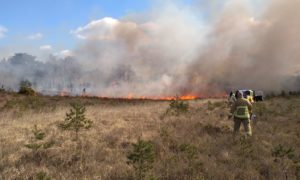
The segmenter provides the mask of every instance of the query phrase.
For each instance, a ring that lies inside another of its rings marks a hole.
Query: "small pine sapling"
[[[189,103],[187,102],[182,101],[179,97],[174,98],[176,99],[171,100],[170,105],[169,103],[169,107],[164,115],[164,116],[168,114],[174,115],[178,116],[181,112],[182,113],[188,112],[189,108]]]
[[[127,159],[129,160],[126,162],[134,167],[136,179],[138,179],[140,180],[145,178],[148,171],[153,168],[153,165],[155,158],[154,146],[153,145],[150,141],[146,141],[139,139],[137,143],[132,144],[133,148],[133,150],[128,154]]]
[[[93,122],[85,117],[85,115],[86,109],[84,105],[77,103],[73,103],[75,104],[71,104],[71,108],[69,112],[66,113],[66,116],[64,121],[59,124],[59,127],[63,130],[67,130],[74,131],[75,133],[75,139],[77,142],[79,131],[82,129],[89,129],[92,125]]]
[[[45,141],[46,133],[44,132],[40,129],[38,129],[37,125],[34,125],[34,127],[32,131],[33,135],[34,136],[30,139],[30,143],[24,145],[27,147],[27,148],[32,150],[33,156],[34,157],[36,158],[37,162],[40,162],[42,158],[42,156],[40,152],[40,150],[44,149],[44,150],[49,148],[53,146],[56,143],[52,140],[48,141]]]

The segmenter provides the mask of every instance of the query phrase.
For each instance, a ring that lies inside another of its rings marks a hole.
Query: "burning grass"
[[[233,121],[227,119],[228,108],[224,99],[200,100],[194,100],[188,101],[188,111],[177,115],[169,114],[161,118],[170,106],[171,101],[166,101],[115,99],[102,99],[90,97],[48,97],[36,96],[38,103],[32,103],[33,98],[12,94],[1,93],[0,114],[1,119],[0,144],[0,179],[37,179],[41,177],[56,179],[133,179],[138,176],[132,163],[127,164],[129,155],[135,152],[132,144],[138,145],[138,139],[151,143],[150,161],[142,160],[151,164],[143,173],[144,178],[165,179],[278,179],[283,179],[287,175],[289,179],[299,179],[299,136],[299,116],[300,101],[299,97],[285,98],[274,98],[264,102],[255,104],[254,108],[258,117],[253,129],[254,136],[250,139],[246,139],[241,136],[233,137],[232,132]],[[70,132],[61,130],[56,126],[65,119],[65,115],[70,109],[70,103],[79,101],[86,106],[86,118],[93,120],[92,128],[79,132],[80,140],[76,142],[72,140]],[[35,124],[41,132],[45,133],[45,142],[55,142],[52,146],[46,149],[41,148],[34,152],[25,146],[32,141],[32,130]],[[290,149],[294,150],[286,155],[279,156]],[[39,158],[33,156],[37,153]],[[27,103],[26,108],[22,108]],[[144,157],[140,154],[139,158]]]

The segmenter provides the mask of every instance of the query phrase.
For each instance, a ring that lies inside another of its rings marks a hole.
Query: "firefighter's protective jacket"
[[[236,118],[243,119],[249,119],[250,117],[251,112],[252,114],[252,104],[249,102],[250,101],[244,98],[240,98],[232,105],[230,113],[232,115]]]

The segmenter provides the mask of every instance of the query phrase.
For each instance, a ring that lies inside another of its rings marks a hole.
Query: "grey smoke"
[[[243,88],[260,89],[267,91],[294,90],[300,88],[298,84],[290,80],[296,73],[295,69],[300,63],[300,58],[299,54],[300,50],[299,42],[300,38],[299,32],[300,28],[300,21],[298,21],[300,14],[299,9],[300,5],[300,1],[294,0],[286,1],[274,0],[262,15],[257,21],[253,18],[249,19],[251,16],[247,10],[238,6],[232,6],[230,11],[224,10],[214,25],[214,31],[211,32],[212,39],[209,46],[201,53],[196,61],[188,68],[191,73],[187,76],[188,82],[184,87],[190,87],[191,84],[204,88],[204,92],[208,88],[217,87],[213,89],[219,89],[226,86],[231,87]],[[209,86],[201,86],[202,83]],[[206,71],[209,69],[214,71]]]
[[[72,51],[73,57],[59,58],[53,56],[42,62],[27,54],[18,54],[0,62],[0,83],[15,90],[16,90],[21,79],[27,79],[33,82],[34,86],[38,91],[51,94],[62,90],[70,92],[75,95],[82,93],[84,88],[90,95],[121,97],[125,97],[131,94],[136,97],[155,97],[191,94],[198,95],[216,95],[235,88],[246,88],[276,92],[283,90],[300,90],[299,84],[300,54],[300,23],[299,19],[300,15],[300,2],[296,0],[282,1],[278,0],[268,1],[262,12],[253,9],[249,0],[229,0],[222,3],[213,4],[208,1],[195,2],[195,6],[185,6],[181,4],[168,2],[160,4],[141,18],[136,15],[132,15],[119,20],[108,18],[94,21],[71,32],[83,41]]]

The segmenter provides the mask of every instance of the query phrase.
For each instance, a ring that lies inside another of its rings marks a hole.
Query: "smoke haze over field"
[[[108,17],[93,21],[70,32],[82,42],[68,54],[73,57],[60,58],[52,56],[43,62],[36,61],[34,57],[24,54],[18,54],[0,63],[0,84],[16,89],[20,80],[27,79],[33,82],[35,88],[46,93],[64,90],[78,95],[85,87],[87,94],[103,96],[124,97],[131,95],[138,97],[157,97],[192,94],[197,95],[214,95],[222,93],[233,88],[248,88],[269,91],[300,90],[299,80],[293,78],[299,70],[300,60],[300,0],[284,0],[265,1],[264,6],[257,10],[250,0],[228,0],[223,3],[219,1],[202,1],[196,2],[192,5],[185,5],[168,1],[164,3],[157,3],[152,10],[144,14],[134,14],[119,20]]]

